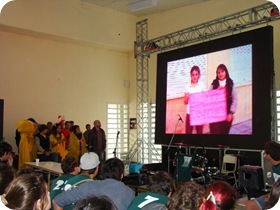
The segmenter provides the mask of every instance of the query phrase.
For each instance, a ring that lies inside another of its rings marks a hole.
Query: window
[[[111,158],[114,157],[114,152],[116,148],[116,157],[121,158],[119,159],[124,159],[123,155],[124,156],[127,154],[128,150],[128,128],[129,130],[128,123],[128,105],[126,104],[108,104],[107,107],[107,150],[106,148],[107,154],[107,158]],[[119,131],[119,136],[118,134]]]

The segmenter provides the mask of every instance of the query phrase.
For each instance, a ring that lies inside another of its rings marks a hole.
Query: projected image
[[[245,135],[253,135],[252,124],[252,44],[245,45],[219,51],[167,62],[166,104],[166,116],[165,133],[169,134],[173,133],[176,126],[176,134],[222,134]]]

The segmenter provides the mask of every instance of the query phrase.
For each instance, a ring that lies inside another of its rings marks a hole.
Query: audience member
[[[80,161],[81,163],[80,165],[81,173],[69,179],[65,185],[64,190],[65,191],[70,190],[80,185],[85,182],[92,181],[96,176],[98,172],[100,162],[97,154],[93,152],[89,152],[91,153],[86,153],[82,156]],[[70,205],[68,205],[64,206],[64,210],[71,210],[73,206],[71,203]]]
[[[167,209],[170,210],[198,210],[200,205],[202,201],[202,197],[204,193],[204,188],[200,185],[195,182],[190,181],[188,182],[182,183],[174,193],[170,199],[167,205]]]
[[[265,144],[264,148],[266,161],[267,159],[273,165],[272,168],[274,180],[275,182],[279,179],[280,175],[280,144],[274,141],[269,141]],[[257,198],[254,198],[246,203],[246,210],[252,210],[265,209],[265,203],[269,198],[269,194],[267,194]]]
[[[92,151],[98,154],[100,162],[102,162],[104,161],[106,156],[105,152],[106,146],[106,138],[105,131],[101,128],[101,124],[100,120],[95,120],[94,122],[94,126],[90,133],[89,134],[89,138],[88,147],[89,151]]]
[[[68,150],[66,150],[65,139],[64,135],[62,134],[61,129],[62,129],[60,124],[58,123],[56,123],[53,127],[52,133],[49,138],[50,138],[52,156],[52,160],[56,162],[61,162],[61,159],[64,159],[67,154],[68,154]]]
[[[71,127],[72,131],[70,134],[69,141],[69,146],[68,148],[69,152],[67,156],[69,157],[73,157],[78,161],[79,161],[81,157],[86,151],[86,142],[83,134],[81,131],[79,126],[77,125],[75,125]]]
[[[204,194],[202,203],[199,209],[200,210],[229,210],[233,209],[237,198],[237,193],[236,189],[226,182],[224,181],[216,181],[208,186],[206,189]]]
[[[277,203],[279,201],[280,195],[280,179],[278,179],[274,184],[271,189],[271,190],[269,194],[269,198],[265,203],[265,209],[270,209],[274,207]]]
[[[19,132],[21,136],[19,146],[19,160],[18,169],[20,169],[24,167],[24,163],[27,162],[31,162],[35,160],[36,156],[36,150],[35,145],[34,138],[33,134],[35,133],[37,124],[33,123],[32,121],[26,120],[22,120],[17,123],[17,129]]]
[[[107,196],[112,199],[118,210],[127,210],[127,209],[134,197],[134,193],[132,189],[125,185],[121,180],[123,176],[124,170],[124,165],[122,161],[116,158],[112,158],[107,160],[102,167],[102,173],[103,171],[102,177],[105,180],[96,180],[84,183],[73,189],[67,191],[56,196],[53,201],[54,207],[55,210],[61,210],[64,206],[78,201],[89,196],[98,196],[103,195]]]
[[[68,181],[68,180],[76,175],[80,172],[80,169],[79,164],[75,158],[70,157],[66,157],[61,163],[61,168],[64,174],[58,177],[54,180],[52,182],[50,190],[50,196],[51,200],[57,195],[63,192],[64,192],[65,186]]]
[[[172,193],[174,186],[174,181],[170,174],[164,171],[159,171],[150,177],[150,181],[149,192],[145,192],[141,193],[136,197],[134,198],[129,207],[128,210],[132,210],[141,209],[147,205],[149,205],[155,203],[160,203],[164,205],[166,205],[168,200]]]
[[[7,164],[0,163],[0,195],[4,194],[5,191],[8,186],[13,180],[15,176],[15,171],[13,167]]]
[[[115,206],[113,202],[109,197],[105,196],[98,196],[100,197],[94,196],[90,196],[79,201],[75,204],[73,210],[118,210],[116,206]]]
[[[35,173],[35,172],[33,168],[23,168],[21,169],[16,171],[15,177],[16,177],[20,176],[24,174],[28,174]]]
[[[5,194],[1,195],[1,200],[3,204],[7,207],[11,209],[32,210],[50,210],[50,199],[48,190],[47,185],[43,178],[37,174],[33,173],[31,174],[24,174],[14,179],[8,187]]]
[[[40,133],[35,136],[35,141],[37,152],[37,158],[41,159],[39,160],[42,161],[51,161],[50,143],[49,137],[47,135],[48,129],[46,125],[45,124],[41,124],[39,127],[39,131]]]
[[[0,163],[7,163],[8,165],[13,166],[13,153],[12,146],[8,143],[6,141],[2,141],[1,143],[0,141]]]

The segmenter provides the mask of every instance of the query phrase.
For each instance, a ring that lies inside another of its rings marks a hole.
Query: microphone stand
[[[118,143],[118,137],[120,133],[120,131],[118,131],[116,139],[116,142],[115,147],[113,153],[114,154],[114,158],[118,157],[117,156],[117,152],[116,151]]]
[[[171,138],[167,149],[168,161],[168,172],[170,175],[170,147],[173,141],[174,137],[176,133],[177,127],[179,123],[179,121],[182,119],[178,119],[178,122],[177,120],[176,124],[173,134]],[[178,174],[177,175],[178,177]]]

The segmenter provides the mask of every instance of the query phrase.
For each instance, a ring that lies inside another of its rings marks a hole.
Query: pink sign
[[[223,121],[226,119],[227,113],[226,93],[225,88],[221,88],[221,89],[210,90],[197,93],[190,94],[189,98],[190,112],[190,125],[194,126],[195,125],[201,125],[210,123]]]

